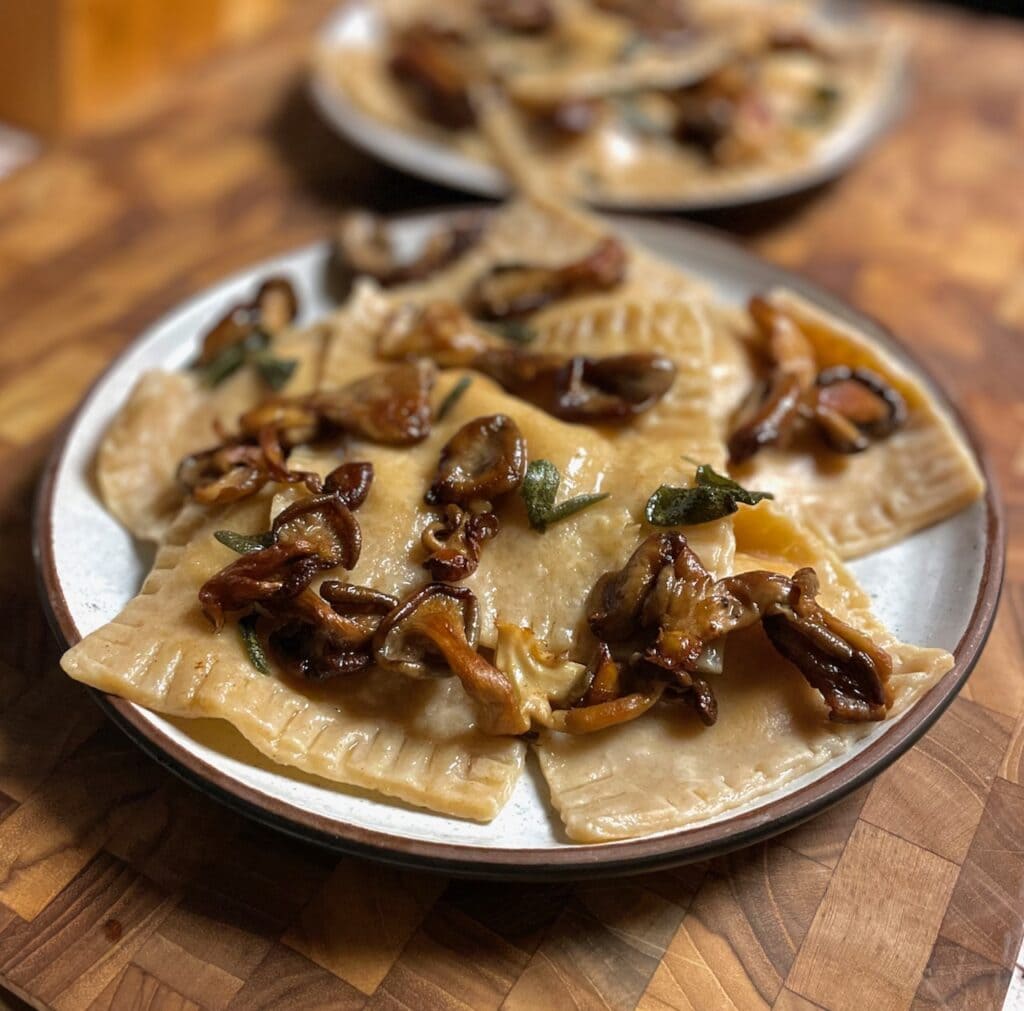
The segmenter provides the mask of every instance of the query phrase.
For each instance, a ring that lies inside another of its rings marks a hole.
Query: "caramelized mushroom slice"
[[[471,80],[464,41],[459,34],[422,22],[408,26],[395,36],[390,71],[397,81],[406,87],[419,112],[429,120],[449,129],[460,130],[473,126],[475,118],[469,95]]]
[[[624,354],[597,359],[580,356],[562,359],[555,355],[506,348],[489,351],[475,358],[472,367],[496,380],[509,392],[535,404],[554,416],[569,422],[594,424],[623,422],[649,409],[667,393],[675,379],[676,367],[666,356],[649,353]]]
[[[610,702],[619,697],[621,690],[621,675],[619,666],[613,658],[607,643],[600,641],[589,686],[582,700],[582,706],[586,707]]]
[[[478,610],[475,597],[468,588],[431,583],[410,597],[383,620],[374,637],[374,656],[381,666],[413,678],[455,674],[477,706],[482,731],[493,734],[520,734],[529,729],[529,722],[520,711],[513,685],[506,676],[477,653]]]
[[[274,277],[262,282],[252,303],[252,310],[256,316],[258,325],[273,334],[283,330],[298,317],[299,305],[297,295],[291,282],[284,277]]]
[[[718,711],[717,700],[708,682],[699,676],[691,675],[691,684],[689,689],[684,695],[685,701],[695,709],[702,723],[706,726],[712,726],[717,721]]]
[[[271,334],[278,332],[294,320],[298,314],[298,300],[291,282],[282,277],[274,277],[263,282],[252,300],[240,303],[230,308],[205,335],[197,364],[208,365],[229,347],[247,340],[257,328],[264,330]]]
[[[878,439],[886,437],[905,424],[907,415],[906,403],[901,395],[874,372],[865,368],[852,369],[846,366],[838,366],[822,371],[817,377],[813,411],[822,435],[834,450],[848,453],[861,451],[867,447],[871,438]]]
[[[282,445],[290,447],[314,439],[317,434],[319,422],[317,414],[302,400],[285,397],[271,397],[241,415],[239,419],[239,428],[242,435],[249,438],[258,438],[261,432],[269,428],[276,432]]]
[[[661,571],[674,562],[686,545],[685,537],[677,532],[653,533],[641,543],[621,570],[604,574],[595,585],[590,598],[588,621],[593,633],[602,641],[618,643],[625,642],[634,637],[641,626],[641,616]]]
[[[853,628],[819,606],[814,598],[819,590],[814,570],[805,568],[794,574],[792,581],[795,589],[791,605],[774,609],[763,621],[765,631],[776,650],[799,669],[811,686],[823,695],[833,721],[856,722],[884,719],[893,698],[888,682],[892,672],[892,657],[865,634]]]
[[[548,412],[563,420],[580,423],[611,422],[626,420],[649,409],[667,393],[675,379],[676,367],[670,359],[659,354],[636,353],[593,359],[578,356],[568,360],[556,382],[556,397]]]
[[[396,599],[369,588],[327,580],[321,587],[320,597],[309,588],[293,599],[276,605],[257,625],[257,632],[266,638],[271,650],[288,673],[309,680],[320,681],[361,670],[372,663],[372,638],[384,614],[397,604]]]
[[[394,245],[390,227],[384,219],[365,210],[356,210],[344,215],[339,224],[335,241],[335,254],[342,264],[357,274],[370,276],[385,287],[422,280],[453,263],[478,242],[483,232],[484,220],[483,215],[473,212],[454,215],[428,236],[415,256],[406,260],[400,259]]]
[[[337,390],[318,393],[309,398],[309,405],[329,422],[351,433],[375,442],[394,445],[405,445],[421,441],[430,434],[431,410],[429,398],[436,376],[436,370],[432,363],[421,360],[414,363],[403,364],[367,376]]]
[[[359,525],[352,512],[337,493],[330,493],[299,500],[285,509],[274,519],[272,530],[277,544],[298,553],[315,556],[321,568],[341,567],[352,570],[358,560],[361,549],[361,534]]]
[[[337,613],[345,615],[365,615],[380,618],[399,605],[398,599],[380,590],[336,580],[325,580],[320,587],[320,595],[330,603]]]
[[[498,28],[517,34],[539,34],[547,31],[554,25],[555,19],[550,0],[482,0],[481,5],[482,12],[490,23]]]
[[[665,691],[665,683],[656,683],[649,690],[625,695],[609,701],[567,710],[553,712],[553,728],[570,734],[588,734],[637,719],[653,707]]]
[[[602,238],[583,258],[560,267],[547,267],[522,264],[504,264],[495,266],[475,282],[467,297],[467,303],[473,315],[481,319],[498,320],[523,317],[557,300],[616,287],[624,279],[627,265],[627,253],[622,243],[614,237]]]
[[[344,462],[330,472],[324,480],[324,491],[337,495],[350,510],[356,510],[367,499],[374,476],[373,464],[365,461],[359,462]]]
[[[730,462],[741,463],[767,445],[786,444],[799,417],[811,419],[827,445],[836,452],[850,454],[866,450],[872,438],[884,438],[906,423],[907,405],[899,393],[872,370],[841,365],[818,372],[814,348],[796,320],[768,298],[756,295],[749,301],[748,310],[764,342],[773,370],[766,394],[755,408],[749,411],[729,439]]]
[[[428,554],[423,564],[435,581],[459,582],[476,572],[483,543],[495,537],[499,531],[498,518],[490,511],[489,503],[479,502],[465,508],[450,502],[445,508],[444,518],[430,524],[424,529],[421,539],[422,546]]]
[[[225,614],[251,611],[254,604],[295,597],[305,589],[321,567],[320,559],[289,545],[275,544],[269,547],[243,555],[210,578],[201,588],[198,595],[203,612],[218,632],[223,627]]]
[[[762,401],[754,410],[750,411],[730,436],[727,445],[731,464],[738,464],[746,461],[766,446],[784,444],[789,438],[799,415],[802,393],[801,380],[794,374],[780,373],[772,380]]]
[[[518,488],[525,474],[527,458],[525,441],[516,423],[505,414],[476,418],[462,426],[442,449],[437,474],[425,497],[429,504],[452,503],[467,506],[476,500],[491,501]]]
[[[552,140],[567,140],[585,135],[595,127],[605,107],[603,102],[598,98],[564,98],[558,101],[529,99],[521,95],[516,97],[516,103],[531,122]]]
[[[748,302],[748,312],[760,332],[774,371],[797,376],[802,389],[813,385],[817,369],[816,355],[812,345],[794,320],[763,295],[755,295]]]
[[[390,360],[400,360],[420,357],[428,358],[443,368],[470,366],[478,357],[503,346],[501,339],[476,324],[462,308],[453,302],[440,301],[421,306],[407,305],[396,311],[387,322],[378,339],[377,356]]]
[[[643,620],[646,625],[659,628],[655,643],[643,654],[646,661],[678,675],[686,672],[678,682],[683,689],[692,690],[696,682],[692,676],[701,663],[709,644],[718,640],[747,621],[756,620],[756,615],[750,616],[731,592],[726,581],[716,582],[687,543],[684,535],[676,533],[676,537],[682,542],[671,565],[662,569],[644,605]]]
[[[225,504],[239,500],[258,491],[270,478],[265,457],[258,446],[231,443],[184,457],[177,469],[177,479],[190,493],[194,500],[204,505]]]

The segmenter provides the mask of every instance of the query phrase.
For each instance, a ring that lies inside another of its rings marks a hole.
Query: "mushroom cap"
[[[353,434],[375,442],[392,445],[405,445],[421,441],[429,435],[431,428],[431,408],[429,397],[436,378],[436,368],[430,361],[419,361],[397,365],[368,375],[336,390],[324,391],[311,396],[307,402],[327,421]]]
[[[272,528],[277,544],[294,551],[312,555],[318,559],[320,568],[342,567],[351,570],[358,560],[361,549],[361,534],[359,525],[352,512],[337,493],[328,493],[301,499],[289,506],[274,519]]]
[[[351,511],[361,506],[368,496],[374,476],[373,464],[368,461],[351,461],[340,464],[324,478],[324,490],[338,496]]]
[[[479,613],[475,596],[469,589],[435,582],[429,584],[409,597],[386,616],[379,626],[374,638],[374,652],[377,662],[383,667],[413,678],[450,675],[454,671],[433,644],[440,637],[461,639],[471,651],[476,646],[479,624]]]
[[[437,474],[426,495],[427,503],[454,503],[465,506],[476,500],[492,501],[518,488],[525,476],[527,461],[526,443],[516,423],[507,415],[499,414],[474,419],[462,426],[441,450]]]

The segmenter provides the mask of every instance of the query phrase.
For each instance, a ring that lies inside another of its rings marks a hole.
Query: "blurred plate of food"
[[[418,176],[481,195],[500,196],[509,191],[509,180],[542,179],[549,189],[608,208],[697,210],[759,202],[807,189],[837,176],[873,143],[897,113],[903,89],[903,43],[899,37],[851,9],[801,3],[610,0],[465,0],[439,8],[422,3],[361,0],[343,6],[322,29],[316,44],[310,88],[322,113],[343,135],[382,160]]]

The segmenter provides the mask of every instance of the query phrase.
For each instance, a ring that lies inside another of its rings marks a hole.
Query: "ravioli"
[[[182,458],[217,443],[216,426],[219,422],[230,430],[239,415],[265,398],[270,391],[252,368],[242,367],[212,390],[194,373],[156,370],[142,374],[102,439],[96,458],[96,480],[105,505],[133,535],[144,540],[159,541],[182,506],[183,494],[174,476]],[[308,392],[318,386],[322,362],[324,332],[321,326],[287,332],[274,340],[275,355],[297,361],[296,369],[281,392],[287,394]]]
[[[473,709],[456,678],[414,681],[376,669],[320,685],[260,673],[252,664],[234,625],[214,635],[196,600],[201,584],[236,556],[212,537],[222,527],[247,535],[268,529],[271,498],[266,492],[244,501],[209,513],[189,504],[170,528],[141,591],[113,621],[89,635],[65,654],[61,665],[74,679],[160,712],[187,717],[214,717],[227,720],[268,758],[336,782],[365,788],[446,814],[480,820],[492,819],[505,803],[521,771],[525,746],[519,739],[485,736],[476,729]]]
[[[692,305],[684,301],[606,304],[590,308],[583,300],[575,311],[564,310],[547,325],[538,317],[537,349],[559,348],[568,354],[585,347],[598,356],[625,350],[660,350],[676,362],[678,371],[672,389],[660,403],[626,426],[598,426],[568,424],[507,393],[484,376],[459,370],[441,370],[434,396],[438,403],[465,374],[471,385],[425,441],[410,447],[387,447],[352,438],[345,447],[346,459],[371,461],[376,474],[369,496],[357,514],[363,531],[363,551],[350,579],[398,596],[428,581],[419,538],[436,514],[422,503],[436,469],[441,448],[464,423],[481,416],[504,412],[515,420],[526,441],[530,459],[547,459],[557,466],[562,477],[558,500],[594,492],[610,492],[610,498],[540,533],[530,529],[521,497],[511,494],[496,509],[502,529],[484,548],[478,570],[464,582],[477,596],[481,614],[481,642],[493,648],[498,621],[529,626],[554,649],[578,653],[588,642],[584,602],[595,580],[606,571],[621,566],[648,529],[642,515],[648,496],[666,479],[684,485],[694,469],[685,456],[720,465],[724,453],[710,416],[707,375],[708,333]],[[717,521],[687,531],[711,570],[724,574],[732,562],[732,536],[728,521]],[[343,355],[340,350],[328,363],[328,381],[356,378],[375,365],[370,358],[353,350]],[[340,462],[339,454],[318,455],[297,450],[289,462],[293,469],[326,473]],[[356,347],[363,338],[354,332]]]
[[[705,728],[693,712],[679,705],[660,704],[640,719],[581,738],[544,730],[535,747],[552,800],[573,842],[599,842],[629,838],[699,824],[744,806],[847,752],[874,729],[871,724],[841,725],[829,722],[821,697],[809,687],[798,671],[775,652],[758,625],[731,636],[726,645],[724,672],[710,680],[719,704],[718,723]],[[736,572],[765,568],[789,574],[802,566],[814,566],[821,582],[821,603],[844,620],[869,632],[894,658],[892,715],[903,712],[952,666],[953,657],[944,651],[899,644],[870,613],[868,597],[824,541],[768,502],[735,514]]]
[[[389,290],[388,296],[397,301],[419,304],[434,300],[460,300],[477,278],[495,266],[517,263],[527,263],[540,266],[557,266],[584,256],[611,231],[607,223],[593,215],[544,196],[533,195],[515,200],[497,210],[489,219],[482,240],[452,265],[423,282],[403,285]],[[626,241],[628,263],[625,281],[617,287],[611,297],[618,301],[630,301],[645,298],[696,298],[706,296],[707,288],[692,276],[636,244]],[[565,313],[574,314],[584,305],[608,301],[607,296],[593,295],[566,299],[542,310],[531,322],[535,326]]]
[[[775,492],[780,500],[799,508],[806,521],[820,529],[842,557],[852,558],[891,544],[962,509],[982,495],[985,484],[974,460],[932,393],[891,355],[846,324],[791,293],[779,290],[770,297],[794,316],[813,345],[821,368],[839,365],[869,368],[883,377],[905,398],[909,413],[905,426],[856,455],[841,455],[824,449],[817,440],[802,440],[788,448],[767,447],[735,469],[736,477],[747,485]],[[754,379],[748,368],[747,389]]]

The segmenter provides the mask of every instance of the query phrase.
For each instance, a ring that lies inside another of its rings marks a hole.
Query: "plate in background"
[[[404,130],[383,122],[360,109],[322,67],[323,59],[342,55],[347,48],[364,48],[382,43],[383,26],[378,12],[365,0],[354,0],[338,9],[321,28],[315,43],[316,57],[310,74],[310,91],[322,115],[341,135],[379,159],[410,174],[457,189],[487,197],[505,197],[510,190],[506,177],[499,168],[469,157],[440,140]],[[645,211],[697,211],[759,203],[810,189],[839,176],[874,142],[895,119],[901,107],[906,84],[902,45],[895,45],[887,52],[876,98],[859,106],[840,130],[823,141],[813,162],[777,173],[774,177],[730,180],[711,189],[684,191],[675,199],[612,199],[596,201],[598,205],[610,209]],[[854,10],[825,6],[825,16],[834,20],[856,18]]]

